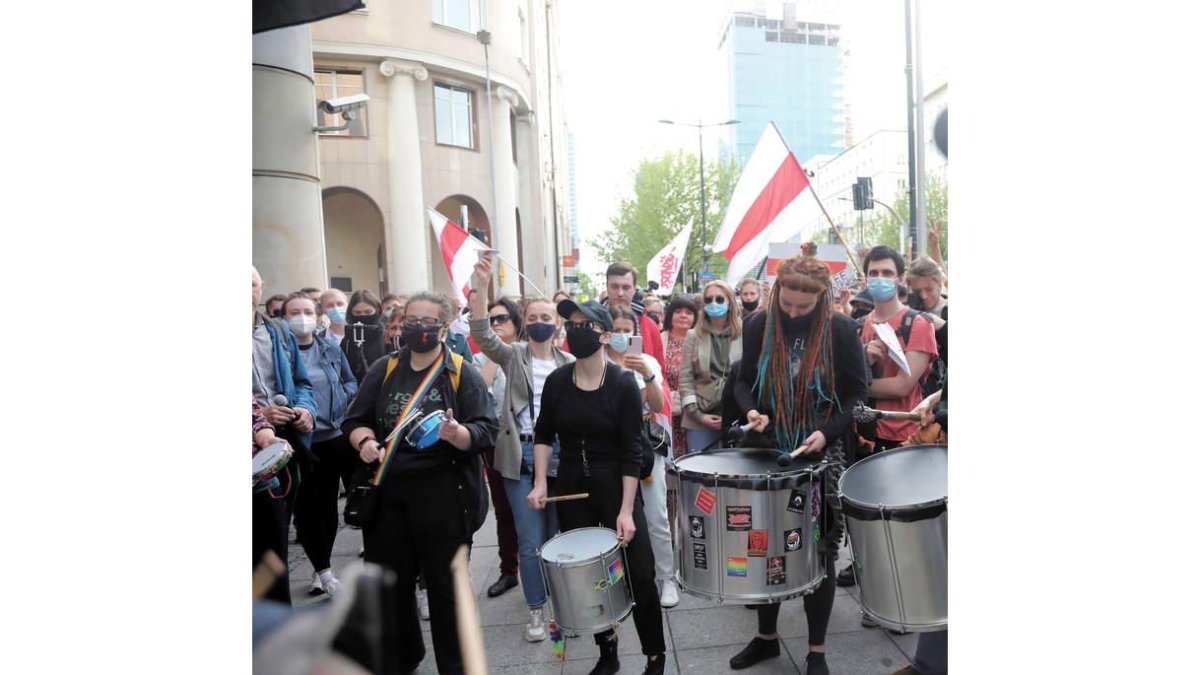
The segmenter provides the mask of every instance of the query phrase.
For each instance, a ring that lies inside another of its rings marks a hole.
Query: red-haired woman
[[[825,471],[820,548],[825,558],[826,577],[814,593],[803,597],[809,636],[808,675],[827,675],[824,640],[834,601],[834,561],[840,537],[840,510],[827,500],[835,493],[842,453],[836,442],[853,443],[852,407],[867,397],[868,384],[865,355],[857,336],[856,323],[844,314],[833,312],[829,268],[811,255],[801,255],[781,262],[765,310],[750,316],[744,324],[742,365],[734,388],[738,405],[757,433],[765,433],[770,444],[786,452],[808,443],[810,456],[817,457],[826,452],[835,463],[835,471]],[[758,634],[747,647],[730,660],[731,669],[742,669],[780,653],[776,625],[780,604],[758,605]]]

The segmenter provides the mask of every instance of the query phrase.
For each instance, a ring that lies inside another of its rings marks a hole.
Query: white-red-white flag
[[[686,251],[693,225],[689,223],[662,249],[647,263],[647,279],[657,282],[659,287],[656,292],[660,295],[670,295],[684,263]]]
[[[774,123],[770,123],[764,131],[746,165],[731,196],[724,220],[713,244],[713,251],[722,252],[730,264],[726,277],[732,284],[751,274],[756,266],[767,256],[769,242],[782,242],[800,233],[804,225],[819,217],[821,213],[815,199],[800,196],[810,187],[807,174],[789,149]]]
[[[478,251],[485,251],[489,249],[484,243],[469,235],[467,231],[432,208],[426,208],[447,271],[458,298],[466,306],[470,280],[475,265],[479,258]]]

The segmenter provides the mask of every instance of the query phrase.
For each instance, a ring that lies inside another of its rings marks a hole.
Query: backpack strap
[[[457,394],[461,378],[461,370],[463,366],[464,359],[460,354],[448,350],[449,357],[455,369],[447,373],[453,390]],[[399,363],[401,353],[397,352],[389,355],[386,367],[385,375],[381,385],[381,389],[385,388],[388,380]]]
[[[902,339],[902,347],[907,348],[912,327],[915,318],[921,313],[910,308],[906,310],[900,329],[896,334]]]

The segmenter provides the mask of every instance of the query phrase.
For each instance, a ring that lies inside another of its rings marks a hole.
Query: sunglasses
[[[500,324],[509,322],[511,318],[510,314],[504,313],[490,316],[489,319],[490,325]]]
[[[725,296],[721,295],[716,296],[709,296],[704,298],[705,303],[708,304],[714,303],[719,304],[725,304],[726,300]]]
[[[564,324],[567,329],[582,329],[593,330],[596,326],[596,322],[587,320],[579,322],[567,321]]]
[[[418,317],[405,317],[403,320],[403,325],[410,327],[429,327],[440,326],[441,322],[438,318],[432,317],[416,318]]]

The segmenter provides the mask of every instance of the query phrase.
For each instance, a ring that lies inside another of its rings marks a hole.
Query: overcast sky
[[[718,32],[732,5],[728,0],[564,0],[556,4],[559,10],[559,54],[564,80],[568,125],[575,136],[577,197],[581,254],[585,274],[602,273],[604,261],[596,261],[585,243],[606,229],[621,197],[632,194],[632,171],[640,160],[680,148],[695,152],[697,140],[695,129],[658,124],[659,119],[722,121],[729,116],[723,94],[724,68],[717,52]],[[844,45],[848,48],[846,87],[855,137],[862,138],[878,128],[905,129],[904,0],[843,0],[835,3],[843,26]],[[922,0],[923,69],[927,80],[949,66],[945,48],[948,0]],[[705,137],[705,158],[717,157],[716,133]]]

